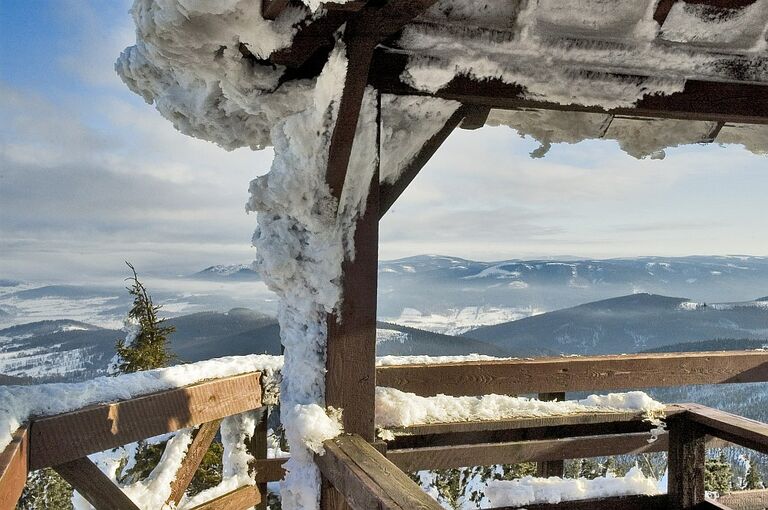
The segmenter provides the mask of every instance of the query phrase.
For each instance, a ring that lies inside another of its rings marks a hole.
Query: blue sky
[[[213,145],[178,134],[152,107],[128,91],[113,72],[113,61],[134,39],[129,1],[75,1],[5,0],[0,3],[0,197],[0,277],[52,279],[121,274],[123,259],[130,259],[145,272],[186,273],[214,263],[247,263],[254,255],[249,243],[256,219],[244,213],[249,180],[268,171],[272,152],[224,151]],[[696,146],[670,150],[665,161],[636,160],[619,151],[614,141],[554,146],[546,158],[533,161],[527,154],[538,145],[505,127],[455,132],[381,224],[381,257],[392,258],[422,253],[438,253],[481,259],[521,258],[568,255],[586,257],[747,253],[768,256],[768,216],[764,212],[764,196],[768,186],[768,158],[751,155],[740,147]]]

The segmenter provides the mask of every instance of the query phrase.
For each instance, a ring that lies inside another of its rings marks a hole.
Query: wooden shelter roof
[[[429,95],[472,105],[473,118],[462,127],[483,126],[491,108],[529,112],[524,114],[492,114],[492,124],[506,124],[531,135],[531,117],[552,127],[543,143],[588,138],[654,137],[671,141],[666,146],[699,142],[742,143],[755,152],[764,152],[768,146],[768,95],[768,0],[639,0],[633,3],[614,0],[516,0],[473,2],[458,0],[397,0],[378,7],[375,2],[353,1],[341,4],[325,4],[326,9],[301,23],[290,47],[272,53],[269,62],[287,67],[284,80],[314,76],[319,72],[333,43],[333,32],[346,23],[380,27],[381,34],[369,34],[377,43],[366,80],[384,94]],[[289,0],[264,1],[264,14],[273,19],[292,6]],[[647,123],[648,119],[699,121],[682,135],[679,122]],[[640,156],[650,155],[665,145],[661,141],[636,150]],[[575,136],[573,122],[595,127]],[[641,124],[626,123],[635,118],[645,119]],[[761,126],[745,130],[746,123]]]

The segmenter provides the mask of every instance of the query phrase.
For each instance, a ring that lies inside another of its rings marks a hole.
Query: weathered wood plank
[[[706,498],[703,502],[696,506],[696,510],[703,510],[707,509],[718,510],[733,510],[731,508],[716,500]]]
[[[267,440],[268,430],[268,409],[265,407],[260,410],[257,422],[254,428],[253,434],[247,444],[248,451],[255,460],[263,460],[267,458],[267,454],[268,444]],[[261,503],[255,506],[255,510],[267,510],[267,482],[257,483],[257,487],[261,496]],[[250,465],[249,472],[254,472],[255,466]]]
[[[685,414],[686,419],[696,424],[708,434],[712,435],[747,448],[768,454],[768,424],[722,411],[698,405],[688,405],[689,412]]]
[[[142,439],[211,421],[261,407],[260,373],[251,373],[208,381],[186,387],[159,392],[124,401],[87,407],[73,412],[33,420],[30,430],[30,469],[38,469],[63,463],[94,453]]]
[[[768,507],[768,489],[762,489],[758,490],[754,490],[740,491],[722,495],[718,498],[718,502],[733,510],[762,510]]]
[[[176,477],[171,485],[171,492],[166,502],[168,504],[178,505],[184,495],[198,468],[204,456],[211,444],[218,430],[222,420],[218,419],[201,425],[194,433],[192,442],[189,446],[185,457],[176,474]]]
[[[87,457],[84,457],[53,466],[55,470],[81,495],[97,510],[140,510],[130,498],[116,485]]]
[[[466,113],[465,108],[459,107],[449,118],[443,127],[430,138],[403,170],[396,182],[391,184],[383,183],[380,187],[379,217],[382,218],[384,215],[392,206],[449,136],[464,118]]]
[[[516,394],[540,392],[587,391],[614,389],[685,386],[700,384],[741,383],[768,381],[768,353],[755,351],[642,354],[622,356],[600,356],[471,362],[451,364],[384,366],[377,368],[377,384],[427,396],[442,393],[451,395]]]
[[[589,499],[574,501],[563,501],[557,504],[539,504],[525,505],[525,510],[667,510],[667,495],[662,495],[650,496],[640,495],[638,496],[629,496],[613,497],[597,499]],[[520,507],[496,507],[489,510],[512,510]]]
[[[704,484],[706,449],[706,434],[701,427],[687,419],[688,413],[682,413],[667,419],[667,427],[669,431],[668,478],[668,492],[670,508],[675,510],[684,509],[692,509],[703,503],[705,497]]]
[[[233,491],[195,507],[191,510],[246,510],[251,508],[255,505],[261,504],[261,496],[257,487],[248,485],[239,488]]]
[[[404,473],[388,460],[371,445],[358,436],[346,435],[325,442],[325,455],[315,457],[316,461],[324,477],[330,481],[345,497],[348,504],[355,510],[384,509],[422,509],[439,510],[441,507]]]
[[[457,76],[443,88],[434,93],[425,93],[401,81],[400,76],[405,66],[408,56],[404,54],[380,51],[375,53],[370,77],[372,84],[383,93],[406,95],[428,95],[475,105],[504,109],[516,109],[525,108],[546,110],[597,113],[647,118],[662,118],[688,120],[715,121],[756,124],[768,124],[768,84],[749,83],[741,79],[727,80],[723,77],[712,78],[703,76],[687,80],[683,91],[667,95],[648,95],[638,101],[633,107],[609,109],[573,104],[565,105],[526,98],[525,88],[517,84],[506,83],[499,79],[477,80],[465,75]]]
[[[433,446],[442,446],[552,439],[601,435],[649,432],[653,426],[646,422],[640,414],[626,413],[606,413],[604,414],[588,414],[563,417],[527,418],[508,420],[422,425],[395,430],[395,439],[388,442],[389,449],[418,448]],[[674,408],[669,408],[669,415],[682,412]]]
[[[649,433],[634,433],[545,440],[477,444],[388,450],[387,458],[404,471],[411,472],[428,469],[444,469],[474,466],[488,466],[498,464],[513,464],[531,461],[552,461],[575,458],[584,458],[648,452],[666,451],[668,447],[667,434],[661,434],[656,442],[648,443]]]
[[[22,426],[13,433],[11,442],[0,454],[0,510],[13,510],[16,506],[16,502],[21,495],[25,486],[28,472],[29,436],[27,426]]]
[[[548,478],[553,476],[558,477],[562,477],[564,473],[564,462],[561,460],[548,461],[538,462],[536,468],[536,473],[538,477]],[[565,392],[557,392],[553,393],[538,393],[538,399],[544,401],[565,401]]]
[[[249,466],[252,470],[252,475],[257,484],[280,480],[285,476],[285,471],[282,466],[289,458],[272,458],[270,459],[258,459],[251,462]]]

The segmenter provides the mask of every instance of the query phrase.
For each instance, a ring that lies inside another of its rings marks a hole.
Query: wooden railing
[[[725,508],[725,503],[740,510],[768,505],[768,491],[753,491],[725,496],[720,503],[703,500],[703,448],[735,443],[768,454],[768,428],[763,424],[692,404],[668,405],[669,432],[662,433],[654,444],[646,442],[651,426],[638,413],[588,414],[544,418],[420,425],[395,431],[394,440],[371,445],[357,436],[342,436],[326,444],[326,455],[316,459],[327,482],[334,486],[351,508],[439,508],[402,472],[409,471],[524,462],[558,462],[566,459],[661,451],[670,451],[670,493],[664,496],[611,498],[595,501],[562,503],[556,508]],[[12,442],[0,456],[0,510],[13,509],[30,470],[53,467],[96,508],[138,508],[86,456],[90,454],[184,428],[199,427],[174,482],[169,500],[179,502],[223,418],[262,407],[260,374],[254,373],[214,380],[110,404],[92,406],[67,413],[32,420],[17,431]],[[377,368],[377,384],[425,395],[441,393],[457,395],[546,393],[560,395],[566,391],[624,389],[768,381],[768,352],[688,353],[471,362],[458,364],[387,366]],[[266,459],[266,421],[261,421],[251,439],[253,485],[246,486],[195,508],[233,510],[265,506],[267,482],[282,480],[284,459]],[[527,505],[530,510],[544,505]]]
[[[138,510],[136,506],[86,455],[117,447],[128,443],[190,427],[198,427],[172,485],[168,502],[178,503],[186,490],[202,458],[214,437],[223,418],[260,408],[262,404],[260,373],[252,373],[208,381],[185,387],[158,392],[124,401],[92,406],[66,413],[32,420],[16,431],[13,441],[0,456],[0,510],[12,510],[22,492],[29,471],[51,466],[76,490],[97,509]],[[194,510],[214,508],[243,509],[253,507],[266,499],[265,486],[246,486],[222,497],[215,503],[206,503]],[[251,439],[257,445],[263,443],[259,453],[266,458],[266,423],[260,423]]]

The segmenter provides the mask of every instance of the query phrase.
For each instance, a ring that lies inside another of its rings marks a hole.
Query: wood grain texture
[[[25,486],[28,472],[29,439],[28,426],[22,426],[13,433],[11,441],[0,455],[0,510],[12,510],[16,507],[16,503],[21,495]]]
[[[261,502],[261,496],[257,487],[253,486],[243,486],[233,491],[195,507],[191,510],[246,510],[251,508]]]
[[[544,440],[477,444],[401,449],[389,449],[386,457],[405,472],[412,472],[428,469],[445,469],[475,466],[489,466],[497,464],[513,464],[530,461],[552,461],[575,458],[582,458],[663,451],[668,449],[668,438],[665,433],[660,435],[658,440],[648,444],[649,433],[633,433]]]
[[[361,437],[352,435],[344,435],[328,441],[324,445],[326,454],[316,457],[316,461],[323,475],[345,498],[350,507],[356,510],[386,509],[439,510],[441,507],[404,473],[393,464]]]
[[[168,504],[178,505],[184,495],[198,468],[204,456],[211,444],[218,430],[222,419],[212,421],[202,424],[195,432],[191,443],[188,448],[184,459],[176,474],[176,478],[171,485],[171,492],[166,502]]]
[[[97,510],[140,510],[129,497],[116,485],[87,457],[83,457],[55,466],[54,469],[82,496]]]
[[[562,358],[540,358],[532,360],[516,360],[469,362],[458,364],[443,364],[384,366],[377,368],[377,384],[427,396],[442,393],[457,396],[493,394],[519,394],[545,392],[594,391],[613,389],[635,389],[651,387],[668,387],[704,384],[739,383],[768,381],[768,353],[755,351],[733,351],[729,352],[712,352],[644,354],[621,356],[593,356]]]
[[[284,477],[285,471],[282,466],[289,458],[272,458],[270,459],[258,459],[253,461],[249,464],[255,481],[258,484],[274,481],[279,481]]]
[[[768,508],[768,489],[763,489],[759,490],[751,490],[735,492],[723,495],[718,498],[718,502],[734,510],[760,510]]]
[[[208,381],[182,388],[164,391],[124,401],[92,406],[68,413],[33,420],[30,430],[30,469],[38,469],[63,463],[94,453],[142,439],[215,420],[257,408],[261,406],[260,373],[251,373]]]
[[[768,424],[722,411],[694,404],[688,405],[689,412],[685,414],[686,419],[702,428],[706,433],[753,450],[768,454]]]
[[[558,477],[563,477],[564,471],[564,464],[563,460],[556,460],[537,462],[536,471],[536,476],[544,478],[548,478],[553,476]],[[557,392],[553,393],[538,393],[538,399],[544,401],[565,401],[565,392]]]
[[[667,426],[669,433],[668,476],[668,489],[669,505],[672,510],[691,509],[703,503],[705,496],[704,485],[706,450],[706,434],[702,428],[687,419],[687,413],[682,413],[674,416],[667,418]]]

